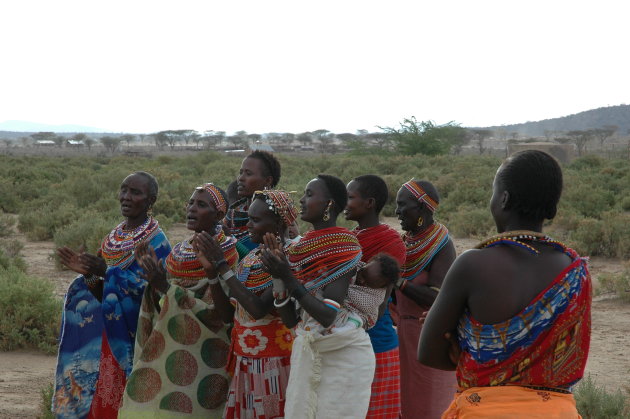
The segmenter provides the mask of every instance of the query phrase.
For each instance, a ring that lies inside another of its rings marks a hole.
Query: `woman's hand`
[[[196,233],[193,237],[192,244],[198,258],[208,277],[211,278],[217,276],[215,262],[219,261],[224,259],[224,253],[216,239],[203,230],[201,233]]]
[[[100,255],[100,250],[98,255],[94,255],[84,252],[79,255],[79,259],[83,265],[87,267],[88,274],[95,275],[101,277],[105,277],[107,266],[106,262]]]
[[[449,343],[449,347],[448,354],[451,361],[454,365],[458,365],[461,353],[461,349],[459,345],[458,341],[454,333],[450,332],[444,333],[444,337]]]
[[[286,281],[291,277],[292,277],[290,268],[286,257],[280,248],[280,244],[277,240],[275,235],[271,233],[266,233],[263,238],[264,245],[261,250],[261,261],[262,261],[266,271],[270,273],[273,277],[281,279],[287,286]]]
[[[66,246],[57,249],[57,254],[60,259],[60,261],[64,266],[73,271],[84,276],[88,275],[88,268],[80,259],[80,254],[68,247]]]
[[[162,263],[160,263],[152,246],[149,246],[147,253],[142,253],[142,255],[137,257],[138,262],[144,271],[141,276],[152,286],[157,290],[164,294],[168,292],[170,285],[166,279],[166,271]]]

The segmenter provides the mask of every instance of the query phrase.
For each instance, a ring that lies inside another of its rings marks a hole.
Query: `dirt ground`
[[[622,303],[607,296],[594,297],[592,308],[592,331],[591,348],[586,372],[592,376],[596,382],[611,390],[630,388],[630,357],[627,353],[630,343],[630,305]],[[18,352],[0,352],[0,418],[36,418],[40,412],[41,390],[53,381],[56,357],[38,353],[17,351]],[[57,270],[51,257],[54,250],[54,242],[31,242],[19,233],[13,237],[25,243],[21,253],[28,265],[29,274],[47,278],[55,285],[55,293],[60,299],[75,275],[70,272]],[[621,272],[623,268],[620,261],[600,258],[591,258],[591,272],[597,286],[596,278],[599,274]],[[175,225],[169,231],[169,238],[173,244],[188,236],[184,225]],[[458,254],[476,245],[476,239],[454,239]],[[395,219],[386,221],[394,227],[399,227]]]

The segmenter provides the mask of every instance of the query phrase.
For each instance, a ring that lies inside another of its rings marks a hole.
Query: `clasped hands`
[[[288,262],[284,253],[280,242],[274,234],[268,232],[263,237],[263,241],[260,252],[261,260],[264,266],[264,270],[272,275],[273,287],[273,295],[279,299],[285,299],[290,293],[286,291],[292,291],[298,284],[291,272]]]

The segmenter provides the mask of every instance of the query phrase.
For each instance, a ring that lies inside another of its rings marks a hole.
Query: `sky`
[[[453,120],[463,126],[490,126],[554,118],[600,107],[630,103],[630,66],[628,24],[630,5],[627,1],[501,0],[424,1],[320,0],[316,2],[259,0],[255,1],[63,0],[19,0],[0,3],[0,121],[19,120],[51,124],[76,124],[117,132],[147,133],[170,129],[264,132],[300,132],[325,129],[335,132],[377,131],[379,126],[394,126],[409,116],[442,124]]]

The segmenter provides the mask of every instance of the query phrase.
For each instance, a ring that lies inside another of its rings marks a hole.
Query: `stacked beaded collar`
[[[293,202],[293,201],[287,192],[279,190],[263,190],[254,192],[254,199],[262,197],[268,206],[268,209],[281,218],[286,226],[290,226],[297,218],[297,211]]]
[[[160,230],[158,223],[153,217],[149,216],[145,222],[134,230],[125,230],[126,221],[121,222],[118,226],[105,237],[101,245],[101,254],[108,266],[118,266],[125,270],[134,260],[134,249],[141,243],[145,241],[151,241]]]
[[[417,200],[421,202],[424,202],[431,212],[435,212],[439,204],[428,195],[417,183],[413,178],[411,180],[403,184],[402,186],[412,193]]]
[[[514,245],[522,248],[533,254],[539,254],[539,251],[529,244],[525,243],[525,241],[543,243],[551,245],[558,250],[566,252],[567,246],[560,242],[553,239],[542,233],[524,230],[515,231],[505,232],[491,237],[478,244],[475,248],[478,249],[493,247],[503,244]]]
[[[263,269],[264,266],[260,258],[260,249],[256,249],[249,252],[239,263],[237,273],[238,280],[249,290],[257,294],[272,285],[272,276]],[[290,245],[289,243],[285,244],[285,249]]]
[[[171,275],[178,278],[197,279],[207,276],[193,249],[192,238],[176,244],[166,259],[166,269]],[[219,224],[216,228],[214,237],[220,245],[224,255],[228,255],[235,246],[235,240],[231,237],[226,236]],[[236,259],[230,260],[226,257],[229,266],[232,266]]]
[[[289,265],[297,277],[303,284],[309,292],[313,292],[321,288],[357,268],[362,256],[361,247],[355,235],[345,228],[337,227],[331,227],[315,231],[310,231],[296,244],[288,248],[287,253]]]
[[[410,235],[406,232],[403,236],[403,241],[406,247],[406,257],[404,265],[401,268],[401,277],[411,280],[418,276],[431,261],[436,254],[446,245],[449,239],[448,231],[446,227],[439,223],[433,223],[430,227],[415,235]]]
[[[249,234],[246,226],[249,220],[247,209],[247,198],[243,198],[231,204],[226,215],[226,225],[229,229],[231,234],[240,242],[248,238]]]

